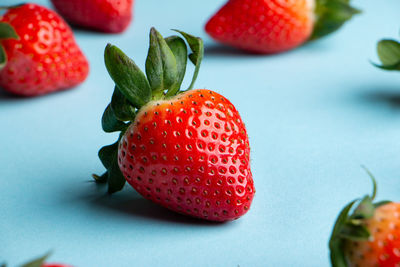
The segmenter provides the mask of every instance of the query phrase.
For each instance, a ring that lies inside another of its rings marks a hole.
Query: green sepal
[[[41,257],[33,260],[34,261],[31,261],[20,266],[23,267],[40,267],[44,264],[45,260],[49,257],[51,253],[50,252]]]
[[[353,206],[357,200],[354,200],[346,205],[342,210],[339,215],[334,226],[329,242],[330,256],[332,267],[347,267],[347,262],[343,250],[343,240],[340,236],[340,233],[343,227],[347,220],[350,211]]]
[[[165,40],[174,55],[176,60],[177,70],[177,82],[167,91],[166,96],[174,96],[179,90],[183,81],[186,71],[188,54],[188,50],[185,41],[181,38],[175,35],[170,37],[165,38]]]
[[[6,66],[7,62],[7,55],[2,45],[0,43],[0,70],[4,68]]]
[[[116,118],[120,121],[133,121],[135,117],[136,113],[135,111],[136,109],[121,92],[118,88],[117,86],[116,86],[113,93],[111,103],[111,108]]]
[[[164,39],[161,35],[155,28],[151,28],[150,35],[150,45],[146,62],[145,66],[146,68],[146,74],[154,96],[158,96],[162,95],[165,90],[169,90],[175,86],[178,82],[178,76],[177,63],[175,57],[173,53]]]
[[[196,81],[200,68],[201,63],[204,55],[204,44],[202,39],[178,30],[173,30],[179,33],[185,38],[188,43],[190,48],[191,48],[192,52],[189,56],[190,61],[195,65],[195,68],[192,80],[187,90],[189,90],[193,89],[195,81]]]
[[[361,201],[360,203],[354,211],[350,219],[360,220],[364,219],[368,219],[373,217],[375,209],[374,205],[370,196],[365,196]]]
[[[314,29],[312,34],[310,40],[318,39],[334,32],[340,28],[344,23],[352,18],[356,14],[361,13],[361,11],[355,8],[350,5],[350,0],[316,0],[316,5],[315,12],[316,20],[314,25]]]
[[[105,64],[108,71],[111,77],[121,92],[136,108],[140,108],[150,100],[151,96],[151,89],[148,80],[144,74],[134,62],[134,61],[127,56],[118,48],[110,44],[107,44],[104,54]]]
[[[380,65],[372,63],[376,66],[376,67],[387,70],[400,70],[400,43],[394,40],[385,39],[380,41],[379,41],[377,45],[377,50],[378,56],[382,64]]]
[[[124,186],[126,182],[126,180],[121,171],[118,165],[118,157],[117,152],[113,154],[113,160],[109,169],[108,170],[108,193],[111,194],[121,190]]]
[[[393,201],[388,201],[384,200],[386,201],[380,201],[373,204],[375,208],[375,209],[381,206],[391,203]]]
[[[18,41],[19,37],[18,35],[15,31],[15,30],[9,23],[5,22],[0,22],[0,39],[17,39]]]
[[[1,267],[7,267],[6,263],[2,263],[0,266]]]
[[[115,156],[118,150],[118,142],[115,143],[107,146],[102,147],[99,151],[98,154],[98,155],[103,165],[106,169],[109,169],[111,166]]]
[[[7,6],[0,6],[0,10],[4,10],[16,8],[20,7],[26,4],[27,3],[21,3],[19,4]]]
[[[92,176],[96,183],[103,184],[103,183],[107,183],[108,179],[108,171],[106,171],[106,172],[101,175],[101,176],[94,174],[92,174]]]
[[[121,121],[117,119],[116,115],[114,113],[113,109],[111,108],[111,104],[109,104],[106,108],[103,114],[102,119],[102,127],[104,131],[110,133],[110,132],[123,131],[128,127],[128,125]]]
[[[356,225],[351,223],[347,223],[343,225],[339,235],[342,238],[354,241],[367,241],[370,236],[370,232],[369,231],[365,226],[361,225]]]

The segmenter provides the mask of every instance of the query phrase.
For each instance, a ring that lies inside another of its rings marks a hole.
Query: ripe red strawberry
[[[60,14],[68,21],[76,25],[89,28],[108,33],[119,33],[124,31],[130,23],[132,19],[132,7],[134,3],[134,0],[51,0],[53,4]]]
[[[4,54],[8,58],[8,62],[3,62],[4,67],[0,72],[0,86],[6,90],[19,95],[32,96],[44,94],[73,87],[84,81],[87,77],[89,68],[87,60],[76,43],[72,32],[68,25],[54,12],[41,6],[34,4],[26,4],[10,8],[0,19],[0,28],[13,29],[19,37],[18,39],[0,39],[0,43],[4,49],[3,54],[0,48],[0,59]]]
[[[384,202],[373,203],[376,192],[376,186],[374,178],[370,174],[374,184],[374,188],[372,196],[365,196],[364,198],[350,202],[341,212],[335,224],[329,244],[331,255],[332,267],[351,267],[355,266],[370,267],[395,267],[400,266],[400,203]],[[352,209],[357,202],[359,204],[356,208]]]
[[[288,50],[296,47],[311,39],[315,39],[326,35],[338,29],[358,11],[349,5],[350,0],[298,0],[294,1],[270,0],[229,0],[207,23],[205,29],[210,36],[221,43],[253,52],[260,53],[276,53]]]
[[[203,53],[203,40],[182,32],[193,52],[189,57],[196,66],[193,80],[188,91],[179,91],[186,68],[187,56],[187,48],[183,38],[173,36],[165,39],[153,28],[150,35],[150,47],[146,65],[147,78],[138,68],[135,63],[114,46],[108,45],[105,51],[105,60],[107,68],[116,85],[111,104],[107,107],[102,120],[103,128],[106,132],[117,131],[122,132],[117,143],[102,148],[99,152],[99,157],[108,171],[100,177],[94,176],[98,182],[108,182],[110,194],[123,188],[126,179],[130,185],[146,198],[179,213],[214,221],[224,221],[236,219],[245,214],[250,207],[255,191],[250,168],[250,148],[245,126],[238,112],[230,101],[218,93],[205,89],[191,90],[198,73]]]

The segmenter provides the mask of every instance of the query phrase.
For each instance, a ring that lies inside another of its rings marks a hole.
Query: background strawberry
[[[24,264],[20,267],[71,267],[73,266],[62,264],[49,264],[45,263],[45,262],[50,255],[50,253],[47,253],[47,254],[31,261]],[[1,267],[6,267],[6,264],[2,264]]]
[[[376,185],[373,176],[368,172],[373,181],[374,187],[372,196],[366,196],[359,200],[355,200],[351,202],[343,209],[338,217],[331,236],[329,244],[331,255],[331,260],[332,266],[337,267],[355,266],[372,267],[378,266],[383,267],[395,267],[400,265],[400,203],[384,202],[373,203],[376,193]],[[357,207],[352,209],[357,202]]]
[[[132,9],[134,0],[51,0],[53,4],[60,14],[70,22],[76,25],[110,33],[119,33],[125,30],[128,26],[132,19]]]
[[[99,156],[107,171],[101,176],[93,175],[97,182],[103,183],[108,182],[110,194],[123,188],[126,179],[142,196],[174,211],[208,220],[221,221],[236,219],[246,213],[250,207],[255,191],[250,168],[250,152],[249,143],[245,127],[237,110],[226,98],[210,90],[191,90],[198,73],[203,53],[203,45],[202,40],[182,32],[193,52],[189,57],[196,66],[193,79],[188,91],[179,91],[185,73],[187,60],[187,48],[184,40],[176,35],[165,39],[153,28],[150,35],[150,48],[146,63],[146,77],[133,62],[115,46],[107,45],[105,52],[105,60],[106,66],[116,86],[111,102],[103,114],[102,123],[105,132],[121,131],[119,140],[114,144],[102,148],[99,152]]]
[[[257,53],[276,53],[291,49],[300,45],[310,39],[316,39],[331,33],[341,27],[345,21],[349,20],[358,11],[349,5],[350,0],[303,0],[291,1],[269,0],[229,0],[208,22],[205,27],[208,34],[216,40],[224,44]]]
[[[44,7],[34,4],[25,4],[19,6],[11,7],[0,19],[0,28],[12,28],[19,38],[9,39],[0,39],[0,43],[4,49],[3,54],[3,68],[0,72],[0,86],[6,90],[19,95],[32,96],[39,95],[55,91],[69,88],[77,85],[85,80],[88,74],[89,66],[85,57],[76,43],[72,32],[68,25],[54,12]]]

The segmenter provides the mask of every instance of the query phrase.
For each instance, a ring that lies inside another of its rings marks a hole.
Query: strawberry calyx
[[[348,265],[344,252],[344,245],[346,240],[359,241],[368,241],[371,235],[368,229],[365,225],[365,221],[373,217],[375,212],[375,209],[382,205],[389,203],[389,201],[384,201],[373,203],[376,195],[376,191],[377,187],[375,178],[369,170],[364,167],[364,168],[371,179],[373,184],[373,191],[371,195],[367,195],[360,199],[356,199],[347,204],[340,212],[335,223],[329,242],[330,256],[332,267],[347,267]]]
[[[24,264],[20,267],[39,267],[43,266],[43,265],[47,259],[50,255],[51,253],[49,252],[44,255],[31,261]]]
[[[355,8],[350,5],[350,0],[316,0],[315,12],[315,20],[314,29],[312,34],[310,40],[315,40],[330,34],[342,27],[344,23],[351,19],[355,14],[361,13],[361,11]]]
[[[4,22],[0,22],[0,70],[5,67],[5,66],[7,63],[7,55],[5,50],[1,43],[2,40],[10,39],[14,39],[18,40],[19,38],[14,28],[8,23]]]
[[[373,63],[372,64],[379,68],[386,70],[400,70],[400,42],[390,39],[384,39],[380,41],[379,41],[377,45],[377,52],[380,62],[381,60],[381,65]]]
[[[120,49],[113,45],[109,44],[106,46],[104,54],[105,64],[109,74],[115,83],[115,87],[110,104],[106,108],[102,117],[102,127],[104,131],[108,133],[115,132],[120,132],[118,140],[113,144],[102,147],[99,151],[98,155],[103,165],[107,171],[101,175],[92,174],[97,183],[108,183],[108,193],[113,193],[121,190],[125,184],[126,181],[119,168],[117,158],[118,148],[118,144],[120,140],[129,126],[135,119],[138,110],[144,106],[149,102],[155,100],[167,99],[183,92],[192,89],[197,78],[204,52],[203,41],[199,38],[178,30],[174,30],[182,35],[183,38],[175,35],[164,39],[155,28],[151,28],[150,33],[150,45],[145,65],[145,75],[139,68],[134,61],[124,54]],[[195,66],[193,77],[188,89],[182,91],[181,86],[185,75],[188,58]],[[192,53],[188,55],[187,41]]]

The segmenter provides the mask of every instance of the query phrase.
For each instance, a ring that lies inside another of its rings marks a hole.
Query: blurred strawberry
[[[119,33],[124,31],[130,23],[132,19],[132,7],[134,3],[134,0],[51,0],[53,4],[60,14],[67,20],[73,24],[84,27],[89,28],[108,33]]]
[[[69,88],[77,85],[84,81],[88,75],[89,67],[87,60],[76,43],[72,31],[62,18],[61,18],[54,12],[44,7],[34,4],[24,4],[17,6],[9,7],[7,11],[0,19],[0,34],[6,32],[5,38],[0,35],[0,68],[0,87],[10,92],[21,95],[30,96],[40,95]]]
[[[229,0],[208,22],[205,27],[208,34],[213,38],[221,43],[249,51],[259,53],[277,53],[292,49],[302,44],[308,40],[320,38],[337,30],[358,11],[349,5],[350,0],[290,0],[285,1],[277,0]]]

